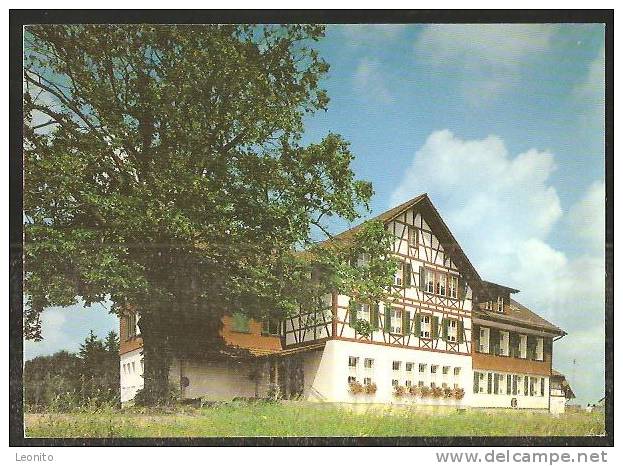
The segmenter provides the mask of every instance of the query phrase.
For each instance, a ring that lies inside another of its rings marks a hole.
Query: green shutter
[[[487,376],[487,393],[490,394],[492,393],[492,374],[490,371]]]
[[[425,291],[426,287],[425,280],[426,280],[425,275],[425,268],[422,266],[420,266],[419,269],[419,287],[420,291]]]
[[[402,334],[407,336],[410,332],[410,315],[408,310],[404,309],[403,312],[402,317]]]
[[[414,319],[414,323],[413,334],[419,337],[421,333],[421,316],[419,312],[417,312],[416,314],[415,312],[413,319]]]
[[[353,327],[357,319],[357,312],[358,304],[352,299],[350,299],[349,304],[349,322],[351,327]]]
[[[464,276],[459,276],[458,285],[458,299],[460,300],[464,300],[465,298],[465,281],[463,277]]]
[[[439,320],[438,316],[432,316],[431,323],[431,338],[434,339],[438,338],[438,332]]]
[[[465,341],[464,336],[464,325],[462,320],[458,320],[460,321],[457,321],[457,339],[458,343],[462,343]]]
[[[512,387],[511,376],[510,374],[507,374],[506,379],[506,394],[509,395],[511,394]]]
[[[384,309],[384,331],[389,333],[390,332],[391,324],[391,308],[386,306]]]
[[[232,315],[232,330],[237,332],[248,333],[249,331],[249,318],[244,314],[240,312],[234,312]]]
[[[473,392],[475,393],[479,393],[479,372],[474,371],[473,388]]]
[[[446,318],[442,318],[441,324],[442,328],[442,338],[443,340],[447,340],[448,338],[448,328],[449,320]]]
[[[529,395],[529,377],[525,376],[524,377],[524,395]]]
[[[403,263],[403,281],[404,287],[411,287],[412,281],[412,268],[410,263]]]
[[[371,310],[370,316],[371,322],[371,328],[374,330],[378,330],[379,326],[379,305],[380,304],[376,303],[372,305]]]

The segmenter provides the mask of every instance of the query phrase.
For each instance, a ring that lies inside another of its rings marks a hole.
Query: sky
[[[426,191],[482,278],[522,290],[512,297],[569,333],[554,344],[554,367],[567,375],[580,403],[595,402],[604,395],[604,218],[605,187],[604,168],[604,26],[579,24],[480,25],[330,25],[317,48],[331,67],[322,84],[331,99],[328,110],[307,118],[304,142],[317,142],[331,130],[351,142],[356,176],[373,182],[375,192],[368,218]],[[77,305],[68,310],[55,308],[43,312],[44,342],[25,342],[25,359],[61,349],[76,350],[91,328],[102,337],[117,326],[116,318],[107,313],[105,304],[86,309]],[[338,221],[328,225],[334,233],[349,225]]]

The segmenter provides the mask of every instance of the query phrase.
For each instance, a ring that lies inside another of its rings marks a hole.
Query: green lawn
[[[356,413],[330,405],[312,404],[253,404],[233,403],[213,407],[172,409],[168,411],[132,408],[84,412],[63,413],[25,414],[26,437],[216,437],[239,436],[442,436],[595,436],[604,434],[604,415],[597,413],[568,413],[557,418],[544,413],[463,411],[428,413],[405,410],[381,411],[380,410]]]

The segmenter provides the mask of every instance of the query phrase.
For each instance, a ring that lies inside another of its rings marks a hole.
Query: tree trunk
[[[143,342],[144,380],[144,386],[142,393],[138,394],[135,400],[138,405],[156,405],[168,403],[174,398],[175,394],[169,381],[169,373],[171,362],[171,350],[169,342],[169,336],[166,332],[166,328],[156,323],[154,317],[148,314],[146,315],[141,314],[139,325]]]

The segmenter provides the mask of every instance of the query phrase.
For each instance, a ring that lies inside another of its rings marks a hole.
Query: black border
[[[614,334],[613,321],[614,313],[613,279],[614,227],[613,151],[614,133],[613,91],[614,75],[614,10],[591,10],[9,10],[9,86],[10,100],[9,215],[9,298],[10,312],[9,335],[10,340],[9,401],[9,446],[375,446],[496,446],[530,446],[534,447],[565,446],[614,446]],[[23,431],[22,358],[23,351],[22,330],[22,240],[23,236],[22,217],[23,160],[22,156],[22,28],[24,24],[83,23],[174,23],[182,24],[219,23],[322,23],[330,24],[387,23],[605,23],[606,71],[606,111],[605,168],[606,176],[605,321],[606,329],[605,352],[605,393],[606,397],[605,412],[606,436],[600,437],[385,437],[368,438],[346,437],[246,437],[212,438],[54,439],[25,438]]]

